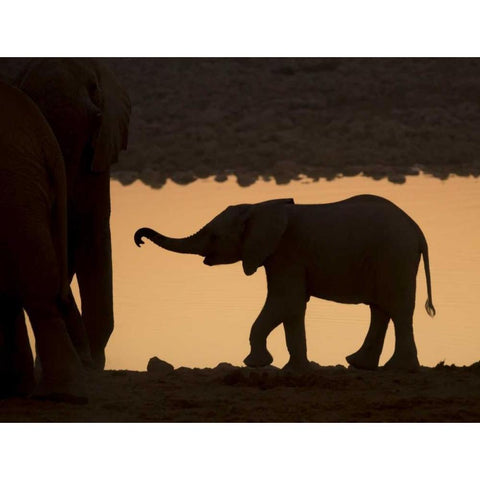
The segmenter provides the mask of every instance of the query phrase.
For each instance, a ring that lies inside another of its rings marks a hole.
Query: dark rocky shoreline
[[[416,175],[420,171],[444,179],[451,175],[480,176],[480,108],[480,59],[416,58],[272,58],[179,58],[116,58],[106,60],[130,94],[133,108],[132,113],[129,147],[112,170],[112,177],[127,185],[138,179],[155,188],[161,188],[168,178],[179,184],[187,184],[198,178],[215,177],[219,182],[234,174],[241,186],[248,186],[260,178],[272,179],[281,184],[304,175],[313,180],[362,174],[376,179],[387,178],[394,183],[403,183],[407,175]],[[4,58],[0,60],[0,78],[11,81],[27,59]]]

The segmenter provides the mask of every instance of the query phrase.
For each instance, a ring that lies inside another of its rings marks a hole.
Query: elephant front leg
[[[249,339],[251,350],[249,355],[244,359],[244,363],[250,367],[262,367],[272,364],[273,358],[267,348],[266,343],[268,335],[282,322],[281,312],[277,310],[275,303],[269,296],[260,314],[252,326]]]
[[[91,355],[96,368],[103,369],[105,365],[105,347],[112,332],[114,323],[113,316],[112,270],[110,230],[108,224],[99,230],[82,231],[82,240],[78,242],[75,254],[75,270],[79,286],[82,308],[82,315],[90,346]]]
[[[370,305],[371,317],[369,329],[365,339],[360,349],[356,352],[346,357],[349,364],[357,368],[371,370],[377,368],[382,350],[390,316],[382,310],[376,306]]]
[[[265,305],[251,329],[250,340],[251,352],[244,361],[247,366],[264,366],[270,364],[273,359],[266,347],[266,339],[273,329],[282,323],[284,324],[287,347],[290,354],[290,359],[285,368],[298,370],[306,368],[309,364],[306,353],[306,344],[304,320],[306,305],[306,297],[302,281],[287,281],[287,284],[269,282],[269,291]],[[284,279],[289,277],[281,277]]]

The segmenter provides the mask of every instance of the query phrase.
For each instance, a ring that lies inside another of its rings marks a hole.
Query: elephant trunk
[[[181,253],[196,254],[204,256],[206,248],[205,236],[203,235],[201,230],[190,237],[180,238],[171,238],[163,235],[150,228],[140,228],[135,232],[134,239],[135,243],[139,248],[144,242],[142,237],[146,237],[151,241],[161,247],[170,251]]]

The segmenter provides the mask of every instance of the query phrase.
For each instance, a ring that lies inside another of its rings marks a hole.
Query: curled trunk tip
[[[135,232],[134,237],[135,244],[139,247],[143,244],[144,244],[142,237],[144,237],[151,238],[148,236],[152,234],[153,233],[157,233],[152,230],[144,227],[139,229]]]
[[[198,232],[190,237],[180,238],[173,238],[167,237],[159,233],[152,229],[144,227],[139,229],[135,232],[134,239],[136,245],[140,247],[144,243],[143,238],[144,236],[154,243],[167,250],[179,253],[184,253],[204,255],[205,245],[204,237]]]

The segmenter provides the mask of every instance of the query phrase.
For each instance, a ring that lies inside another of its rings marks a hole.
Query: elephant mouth
[[[207,257],[205,257],[203,261],[204,264],[210,266],[216,265],[215,264],[211,258]]]
[[[232,257],[221,257],[223,258],[212,256],[205,256],[204,261],[203,259],[203,264],[210,266],[223,265],[236,263],[239,259],[240,258]]]

